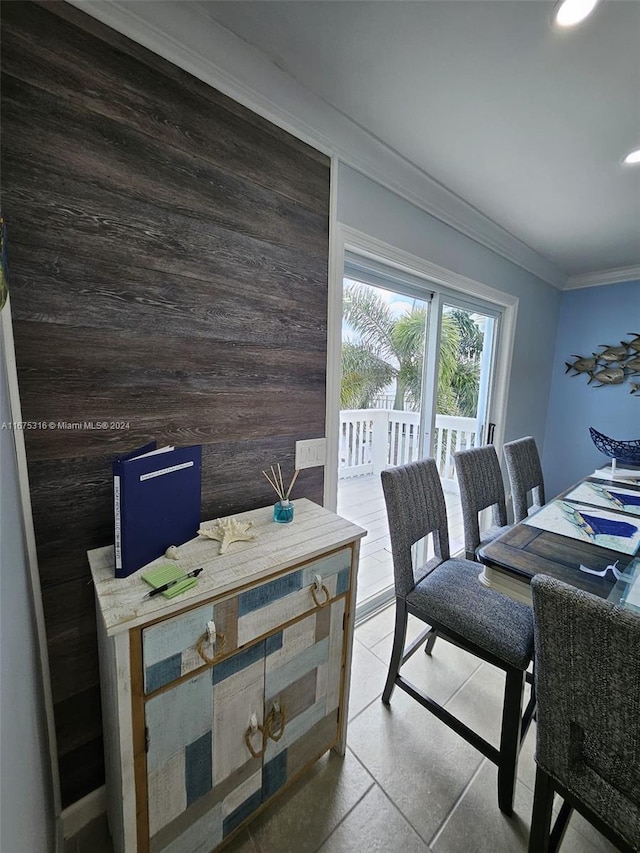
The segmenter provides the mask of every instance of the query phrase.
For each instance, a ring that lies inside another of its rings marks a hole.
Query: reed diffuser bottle
[[[273,520],[278,523],[288,523],[293,521],[294,513],[294,506],[290,499],[290,494],[299,472],[298,468],[295,470],[288,488],[285,490],[280,464],[278,463],[275,470],[273,465],[270,466],[271,476],[265,471],[261,471],[278,496],[279,500],[274,506],[273,513]]]

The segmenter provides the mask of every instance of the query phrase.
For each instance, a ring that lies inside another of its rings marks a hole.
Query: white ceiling
[[[640,2],[636,0],[606,0],[593,17],[572,32],[556,32],[548,25],[553,4],[542,0],[390,0],[266,2],[223,2],[208,0],[200,5],[208,16],[266,54],[281,69],[571,276],[640,265],[640,167],[622,167],[621,157],[640,144]]]

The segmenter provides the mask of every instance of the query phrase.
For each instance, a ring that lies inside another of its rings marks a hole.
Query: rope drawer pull
[[[226,638],[225,633],[217,632],[215,622],[211,619],[207,624],[207,629],[203,635],[198,639],[196,646],[196,651],[205,663],[212,663],[223,654],[226,647]],[[210,645],[213,650],[213,655],[209,656],[204,649],[205,645]]]
[[[254,758],[262,756],[264,752],[266,739],[264,735],[263,727],[258,724],[256,712],[251,714],[249,727],[245,734],[245,743],[250,753]],[[251,740],[259,731],[261,738],[261,748],[257,750],[253,747]]]
[[[266,736],[276,742],[281,738],[284,733],[286,722],[286,715],[278,700],[276,700],[267,716],[265,724]]]
[[[330,594],[320,575],[316,574],[314,577],[314,583],[311,587],[311,593],[314,601],[317,607],[324,607],[329,602]],[[318,601],[318,593],[324,593],[324,601]]]

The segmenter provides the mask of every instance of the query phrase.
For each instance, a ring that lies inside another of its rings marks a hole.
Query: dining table
[[[483,584],[524,602],[531,602],[530,581],[537,574],[542,573],[629,609],[640,613],[640,466],[609,465],[596,470],[526,517],[500,536],[479,549],[478,556],[483,568],[478,577]]]

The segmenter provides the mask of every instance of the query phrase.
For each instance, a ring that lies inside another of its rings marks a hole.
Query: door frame
[[[494,390],[490,417],[496,424],[494,443],[500,455],[503,442],[519,299],[482,282],[463,276],[340,223],[336,223],[330,234],[328,298],[326,412],[326,458],[324,474],[324,506],[335,512],[337,505],[341,361],[344,265],[346,251],[373,259],[416,277],[425,278],[425,288],[435,295],[431,308],[436,309],[441,298],[446,297],[447,292],[479,299],[499,307],[502,313],[495,363]],[[434,368],[425,386],[425,409],[428,401],[435,421],[437,379]],[[432,350],[427,353],[427,364],[436,357],[439,335],[429,335]],[[434,422],[424,427],[433,436]],[[429,318],[435,317],[435,309]]]

